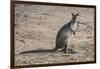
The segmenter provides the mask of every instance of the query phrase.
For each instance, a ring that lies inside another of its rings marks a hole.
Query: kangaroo
[[[72,19],[61,28],[58,32],[56,38],[56,47],[53,49],[56,51],[60,49],[61,49],[61,51],[65,52],[63,53],[68,53],[67,47],[68,49],[68,43],[70,42],[68,42],[71,36],[74,35],[75,35],[75,31],[77,26],[77,18],[79,15],[79,11],[77,14],[73,14],[72,12]]]

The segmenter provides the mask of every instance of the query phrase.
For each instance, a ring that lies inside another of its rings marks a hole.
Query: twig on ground
[[[86,26],[92,29],[93,29],[93,27],[85,23],[90,23],[88,22],[83,23],[78,21],[78,25],[81,24]]]

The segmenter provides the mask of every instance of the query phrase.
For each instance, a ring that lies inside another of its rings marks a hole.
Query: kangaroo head
[[[78,15],[79,17],[79,11],[77,14],[73,14],[72,12],[72,20],[76,22],[77,20]]]

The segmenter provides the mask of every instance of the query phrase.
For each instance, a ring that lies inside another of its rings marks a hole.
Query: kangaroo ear
[[[76,15],[77,17],[79,15],[79,11]]]
[[[76,14],[76,16],[79,16],[79,14]]]
[[[72,12],[72,16],[76,16],[73,14]]]

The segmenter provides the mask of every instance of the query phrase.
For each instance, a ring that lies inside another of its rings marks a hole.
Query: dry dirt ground
[[[15,7],[15,65],[30,65],[47,64],[64,63],[79,62],[94,61],[94,46],[95,48],[94,41],[94,10],[93,8],[89,8],[73,7],[62,6],[38,5],[30,4],[32,5],[26,4],[16,4]],[[69,48],[73,49],[76,52],[74,53],[65,54],[62,52],[54,52],[50,51],[50,49],[52,50],[55,46],[55,42],[57,33],[58,31],[63,25],[71,20],[71,12],[76,13],[78,10],[80,14],[80,16],[78,19],[80,23],[85,23],[83,24],[79,24],[77,27],[76,31],[76,35],[73,35],[69,43]],[[89,25],[89,26],[83,25],[85,24]],[[90,25],[92,27],[89,27]]]

